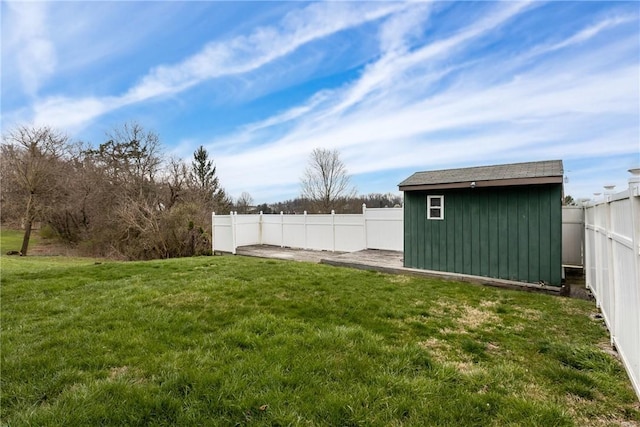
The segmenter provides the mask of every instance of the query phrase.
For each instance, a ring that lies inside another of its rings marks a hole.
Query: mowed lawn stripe
[[[389,275],[304,263],[225,256],[142,262],[115,262],[57,257],[2,258],[2,390],[0,410],[2,422],[11,425],[559,425],[631,425],[640,421],[637,401],[620,361],[605,352],[608,336],[601,322],[588,317],[596,310],[590,302],[412,277]]]

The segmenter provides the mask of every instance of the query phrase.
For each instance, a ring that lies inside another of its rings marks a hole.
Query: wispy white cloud
[[[290,12],[277,25],[259,27],[247,36],[242,35],[228,40],[216,41],[207,44],[197,53],[176,64],[156,66],[137,83],[123,94],[107,97],[88,97],[77,99],[56,98],[43,100],[34,107],[35,114],[34,121],[38,123],[48,123],[55,122],[58,126],[66,128],[75,128],[108,111],[163,96],[179,93],[204,81],[225,76],[247,73],[260,68],[269,63],[290,54],[302,46],[344,30],[377,20],[408,7],[401,3],[377,3],[364,5],[355,3],[314,3],[302,9]],[[81,111],[87,105],[93,108]]]
[[[416,67],[427,68],[432,60],[436,60],[444,55],[451,55],[458,47],[491,29],[502,24],[523,11],[530,5],[526,2],[518,2],[499,9],[497,13],[488,16],[455,35],[451,37],[433,42],[414,50],[409,50],[406,41],[416,32],[416,26],[424,25],[424,21],[428,17],[429,9],[424,7],[411,11],[411,15],[407,14],[397,14],[382,26],[381,47],[384,54],[381,59],[370,65],[356,82],[345,90],[340,102],[329,111],[327,115],[335,115],[358,103],[363,99],[367,98],[380,89],[388,89],[389,84],[397,88],[396,82],[409,78],[404,74]],[[430,78],[443,76],[438,71],[436,77],[431,73],[426,73],[420,77],[423,86]]]
[[[33,108],[33,112],[35,116],[33,121],[37,124],[42,124],[47,125],[53,123],[59,128],[75,130],[79,126],[109,111],[124,105],[122,100],[114,97],[104,98],[100,98],[90,97],[78,99],[62,97],[50,97],[36,104]]]
[[[619,25],[637,20],[638,19],[630,16],[617,16],[599,21],[588,27],[581,30],[567,39],[553,44],[541,46],[531,51],[529,56],[535,56],[563,49],[572,46],[583,43],[595,37],[607,29],[613,28]]]
[[[223,182],[231,183],[230,192],[249,189],[258,194],[269,193],[271,187],[293,186],[304,167],[308,153],[315,147],[339,148],[350,171],[356,174],[408,168],[442,167],[554,158],[574,159],[637,153],[638,114],[640,94],[637,82],[639,64],[626,64],[603,68],[603,62],[616,59],[602,54],[606,51],[624,54],[628,47],[625,40],[610,43],[592,51],[575,51],[563,61],[543,62],[513,78],[506,71],[500,80],[501,64],[485,63],[472,64],[444,91],[439,91],[441,78],[454,71],[448,62],[456,51],[462,51],[492,31],[527,10],[527,5],[515,4],[487,16],[446,39],[436,39],[416,49],[393,49],[368,66],[356,81],[324,95],[321,102],[308,103],[265,120],[256,129],[250,126],[230,137],[251,140],[255,129],[263,131],[271,125],[277,130],[283,116],[296,123],[282,135],[250,150],[227,151],[217,156]],[[569,46],[596,34],[593,30],[583,30],[556,45]],[[593,25],[601,31],[629,21],[624,18]],[[394,38],[402,40],[399,23],[393,22]],[[400,45],[387,42],[383,35],[381,50]],[[216,146],[233,146],[218,138]],[[618,129],[610,129],[614,119],[621,123]],[[514,59],[525,63],[528,52]],[[276,174],[272,165],[278,165]]]
[[[16,72],[26,93],[32,96],[36,95],[40,87],[47,78],[52,75],[56,68],[57,62],[56,50],[49,34],[50,30],[46,17],[50,4],[42,2],[21,2],[9,1],[5,10],[6,15],[3,19],[3,25],[7,27],[3,32],[3,48],[13,53],[17,68]]]
[[[322,91],[313,95],[308,101],[301,105],[277,114],[259,122],[249,124],[243,127],[243,132],[249,133],[290,122],[312,112],[322,103],[326,102],[330,95],[331,91]]]

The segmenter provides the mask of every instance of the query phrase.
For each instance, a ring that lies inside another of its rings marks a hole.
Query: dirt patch
[[[584,270],[580,268],[571,268],[565,267],[565,284],[569,289],[569,296],[572,298],[594,301],[595,300],[590,290],[586,288],[586,283],[585,279]]]
[[[619,360],[620,360],[620,356],[619,354],[609,341],[602,341],[597,344],[597,346],[601,351],[614,357]]]
[[[77,251],[73,248],[67,245],[58,242],[46,240],[32,245],[31,244],[28,250],[28,256],[66,256],[70,257],[77,256]]]

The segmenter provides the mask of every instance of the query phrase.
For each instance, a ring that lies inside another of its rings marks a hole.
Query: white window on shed
[[[433,196],[427,196],[427,219],[433,219],[444,220],[444,195],[435,195]]]

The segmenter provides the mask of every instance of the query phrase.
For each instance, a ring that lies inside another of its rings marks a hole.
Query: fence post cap
[[[636,167],[628,170],[632,175],[629,179],[628,182],[629,189],[631,193],[634,197],[640,196],[640,167]]]

